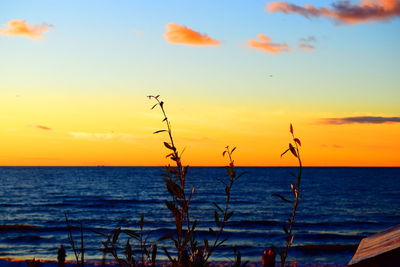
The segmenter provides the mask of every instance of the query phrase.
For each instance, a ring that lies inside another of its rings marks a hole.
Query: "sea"
[[[106,238],[99,233],[112,234],[114,229],[121,228],[139,232],[140,216],[144,215],[144,235],[149,234],[148,243],[157,242],[159,260],[165,260],[164,247],[173,254],[173,246],[170,240],[156,241],[166,234],[174,234],[174,219],[164,203],[170,198],[163,180],[164,167],[0,167],[0,258],[34,258],[56,260],[58,246],[63,243],[67,252],[67,260],[75,260],[68,236],[70,228],[77,246],[81,246],[80,224],[82,228],[86,261],[96,261],[102,259],[102,242]],[[301,198],[295,220],[293,245],[289,252],[289,261],[295,260],[299,263],[348,264],[361,239],[400,223],[400,168],[358,167],[304,167],[301,183]],[[210,260],[228,262],[233,259],[235,249],[241,253],[243,260],[260,263],[263,251],[273,246],[278,250],[284,246],[285,238],[283,230],[291,211],[291,205],[272,195],[276,193],[292,198],[290,186],[294,181],[292,174],[298,172],[296,167],[239,167],[236,172],[245,174],[233,185],[230,207],[234,214],[226,226],[223,235],[227,240],[214,254]],[[217,167],[189,167],[186,187],[188,192],[195,188],[190,210],[191,221],[198,221],[196,236],[200,243],[205,238],[214,239],[207,233],[210,227],[215,229],[214,202],[224,207],[225,195],[223,182],[226,178],[226,169]],[[122,233],[116,246],[123,248],[128,237]],[[132,246],[137,249],[138,244],[131,238]],[[67,215],[71,228],[67,227],[65,215]]]

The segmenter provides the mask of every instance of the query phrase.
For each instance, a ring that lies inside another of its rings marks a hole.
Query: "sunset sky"
[[[231,0],[205,1],[162,0],[154,1],[94,1],[63,0],[21,1],[0,1],[0,165],[5,166],[80,166],[84,165],[131,166],[165,165],[169,162],[165,157],[166,151],[162,144],[167,135],[151,133],[164,128],[160,109],[149,110],[153,104],[146,96],[160,94],[171,121],[178,148],[184,149],[183,162],[192,166],[216,166],[226,164],[221,154],[226,145],[237,146],[235,162],[243,166],[284,166],[297,164],[291,156],[279,158],[290,142],[289,124],[293,123],[295,134],[301,139],[304,164],[308,166],[400,166],[400,0],[340,1],[292,0],[288,2]]]

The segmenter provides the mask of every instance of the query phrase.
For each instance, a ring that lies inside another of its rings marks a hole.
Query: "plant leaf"
[[[226,151],[225,150],[222,154],[224,157],[227,152],[228,151]]]
[[[293,192],[295,192],[296,189],[294,185],[292,184],[290,184],[290,186]]]
[[[140,224],[140,229],[143,230],[144,224],[144,213],[141,213]]]
[[[219,216],[217,211],[215,211],[214,214],[215,220],[215,224],[216,222],[217,227],[220,227],[220,223]]]
[[[231,151],[231,155],[236,149],[236,147],[234,147]]]
[[[289,149],[288,149],[284,151],[280,156],[281,157],[289,151]]]
[[[298,138],[294,138],[294,141],[298,144],[300,145],[298,146],[301,146],[301,142]]]
[[[234,214],[234,212],[232,211],[228,213],[227,214],[225,220],[226,221],[228,221]]]
[[[273,193],[272,196],[278,197],[285,202],[290,203],[292,202],[290,201],[286,198],[280,194],[276,193]]]
[[[221,207],[215,202],[213,202],[214,206],[222,213],[223,211]]]
[[[129,261],[131,261],[132,257],[132,248],[130,244],[129,239],[128,239],[126,244],[125,253],[128,260]]]
[[[167,180],[166,183],[167,189],[171,195],[172,195],[180,199],[183,199],[183,191],[181,187],[177,184],[171,180]]]
[[[162,241],[168,239],[172,239],[173,237],[173,235],[169,234],[163,234],[165,235],[161,237],[156,241]]]
[[[169,144],[170,143],[165,142],[164,141],[164,146],[171,150],[175,151],[177,149]]]
[[[157,246],[158,245],[154,244],[151,250],[151,262],[153,266],[156,266],[157,249]]]
[[[219,247],[220,246],[228,240],[228,238],[225,238],[219,242],[216,246]]]
[[[211,228],[209,228],[209,230],[210,234],[214,236],[215,235],[215,231]]]
[[[155,134],[163,132],[167,132],[167,130],[159,130],[157,131],[156,131],[152,134]]]
[[[124,233],[136,239],[140,237],[139,236],[136,232],[132,230],[126,229],[127,230],[123,230],[123,234]]]
[[[289,145],[289,149],[293,155],[297,158],[298,156],[295,148],[290,142]]]
[[[282,228],[287,236],[288,232],[289,234],[287,227],[286,226],[282,226]]]
[[[153,105],[151,109],[152,110],[159,104],[157,103]]]
[[[115,244],[118,239],[119,235],[121,231],[121,228],[118,228],[114,230],[113,238],[112,239],[112,243]]]
[[[172,258],[170,254],[166,248],[163,248],[164,251],[166,255],[172,264],[173,263],[175,262],[175,259]]]
[[[209,246],[209,244],[208,239],[204,239],[205,250],[207,251]]]
[[[152,255],[151,257],[152,265],[155,266],[155,264],[157,253],[157,246],[155,243],[152,248]]]
[[[290,133],[293,134],[293,127],[291,123],[290,126]]]
[[[109,236],[107,234],[94,230],[90,230],[93,232],[99,235],[106,237]]]

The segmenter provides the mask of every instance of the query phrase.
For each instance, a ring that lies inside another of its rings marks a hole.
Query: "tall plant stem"
[[[286,236],[285,248],[284,249],[281,256],[281,267],[285,267],[286,261],[287,256],[290,248],[293,242],[294,235],[293,234],[293,230],[295,219],[296,214],[298,207],[300,199],[300,189],[302,173],[302,167],[303,169],[298,142],[300,145],[300,140],[294,137],[293,131],[292,124],[291,127],[291,134],[295,145],[293,148],[296,152],[290,151],[294,154],[298,161],[298,173],[296,179],[296,186],[291,186],[295,196],[295,198],[293,202],[292,211],[289,219],[289,223]],[[291,150],[291,145],[290,145],[288,150]]]

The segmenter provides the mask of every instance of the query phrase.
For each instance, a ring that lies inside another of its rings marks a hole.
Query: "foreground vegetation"
[[[162,144],[167,150],[166,158],[171,159],[171,163],[164,167],[164,171],[160,174],[165,183],[165,188],[170,198],[165,200],[165,205],[171,215],[171,222],[173,222],[174,234],[165,234],[156,240],[149,241],[154,232],[145,230],[145,215],[141,214],[139,222],[139,231],[118,228],[108,233],[95,232],[105,238],[102,243],[103,265],[107,255],[111,255],[118,265],[131,267],[142,266],[156,266],[158,248],[162,242],[169,242],[171,250],[161,247],[171,266],[176,267],[184,266],[195,267],[210,266],[214,253],[228,240],[223,231],[229,224],[229,220],[235,215],[230,206],[232,195],[232,189],[235,184],[245,173],[237,173],[233,156],[237,147],[226,146],[221,156],[228,158],[224,177],[219,179],[221,186],[221,192],[226,196],[223,204],[214,202],[210,210],[213,214],[215,226],[208,229],[208,238],[200,239],[197,233],[197,226],[199,222],[191,218],[191,202],[197,192],[195,188],[187,188],[187,177],[189,166],[184,164],[182,160],[183,150],[179,150],[175,141],[170,120],[166,112],[164,102],[160,100],[160,95],[147,97],[155,102],[151,109],[159,107],[162,114],[162,121],[165,127],[154,132],[154,134],[166,134],[166,139]],[[291,247],[294,241],[294,229],[295,219],[301,196],[302,163],[300,152],[301,140],[294,135],[293,125],[289,128],[292,138],[287,149],[282,153],[281,157],[289,153],[298,160],[298,174],[291,173],[295,181],[289,184],[293,195],[287,196],[279,194],[272,194],[284,203],[292,206],[288,208],[289,216],[286,224],[282,225],[284,244],[277,252],[279,254],[281,267],[288,266],[286,262]],[[69,230],[68,237],[78,265],[84,266],[84,248],[83,227],[80,223],[80,242],[79,247],[74,240],[71,230]],[[276,249],[272,246],[269,251],[265,251],[262,257],[264,266],[275,266],[275,259]],[[231,266],[241,267],[246,266],[249,262],[243,262],[241,254],[236,247],[232,247],[232,255]],[[121,245],[120,238],[123,234],[128,240]],[[71,228],[67,215],[64,215],[69,229]],[[137,242],[133,246],[132,241]]]

